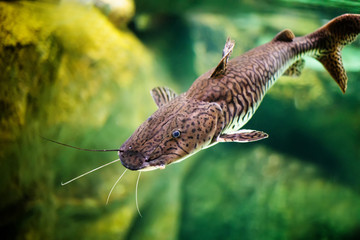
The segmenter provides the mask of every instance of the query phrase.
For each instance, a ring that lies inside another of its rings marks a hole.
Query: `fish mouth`
[[[161,163],[160,164],[156,164],[154,163],[158,162],[161,157],[156,157],[158,158],[145,158],[145,162],[142,165],[138,170],[141,171],[152,171],[158,169],[163,169],[165,168],[165,164]]]
[[[144,164],[143,168],[142,168],[137,171],[144,171],[142,172],[148,171],[152,171],[158,169],[164,169],[165,167],[165,165],[157,165],[153,166],[148,163],[146,164]]]
[[[141,152],[132,150],[127,150],[129,151],[118,151],[118,154],[120,158],[120,160],[123,166],[128,169],[134,171],[149,171],[157,169],[161,169],[165,168],[165,164],[158,164],[154,163],[160,158],[152,158],[144,156]]]
[[[158,169],[164,169],[165,167],[165,165],[152,165],[148,162],[144,162],[142,165],[138,166],[131,165],[121,161],[122,165],[126,168],[133,171],[152,171]]]
[[[118,151],[118,154],[121,162],[124,167],[130,170],[136,171],[141,169],[145,167],[143,165],[145,162],[145,158],[141,152],[132,150],[126,150],[128,151],[121,150],[123,151]]]
[[[165,169],[166,166],[172,164],[177,163],[182,161],[188,157],[192,155],[193,154],[189,154],[185,156],[182,156],[182,157],[176,154],[176,158],[171,158],[171,160],[167,158],[170,155],[175,155],[173,154],[170,154],[166,155],[162,155],[158,157],[154,158],[150,158],[145,162],[144,163],[141,169],[138,170],[143,171],[150,171],[158,169]]]

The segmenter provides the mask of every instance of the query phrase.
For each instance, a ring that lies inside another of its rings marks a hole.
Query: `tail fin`
[[[360,32],[360,14],[345,14],[335,18],[325,25],[313,33],[307,36],[311,39],[318,41],[319,53],[314,57],[320,61],[332,77],[337,83],[341,89],[344,94],[347,87],[347,81],[348,79],[345,70],[343,66],[341,55],[341,51],[344,46],[354,41]]]

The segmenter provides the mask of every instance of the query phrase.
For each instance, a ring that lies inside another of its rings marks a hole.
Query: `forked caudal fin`
[[[341,51],[344,46],[354,41],[357,36],[360,32],[360,14],[345,14],[336,18],[331,21],[313,33],[306,36],[310,41],[314,41],[318,49],[318,53],[315,54],[315,58],[319,60],[332,77],[337,83],[341,89],[344,94],[347,87],[347,81],[348,79],[345,70],[343,66],[341,55]]]

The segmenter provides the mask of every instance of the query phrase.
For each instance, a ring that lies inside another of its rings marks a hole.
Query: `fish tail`
[[[354,41],[360,32],[360,14],[345,14],[335,18],[325,25],[313,33],[307,36],[310,41],[312,41],[316,47],[317,51],[314,55],[315,58],[322,63],[322,64],[339,86],[343,93],[345,93],[347,86],[347,82],[348,78],[342,63],[341,51],[344,46]]]

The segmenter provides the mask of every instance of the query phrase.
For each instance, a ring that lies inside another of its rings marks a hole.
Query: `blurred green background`
[[[281,30],[289,28],[298,36],[310,33],[334,17],[347,12],[360,13],[360,5],[357,1],[263,0],[211,0],[207,1],[195,0],[121,0],[112,2],[88,1],[17,1],[0,2],[0,197],[0,227],[1,239],[360,239],[360,40],[343,49],[343,60],[349,79],[347,94],[343,95],[337,85],[318,62],[306,58],[306,67],[299,78],[282,77],[268,93],[260,107],[245,128],[266,131],[271,137],[260,142],[245,144],[220,144],[199,153],[179,164],[169,166],[164,170],[143,173],[139,182],[138,199],[143,218],[137,212],[135,202],[135,188],[137,173],[128,171],[113,192],[108,205],[104,205],[110,189],[124,169],[119,162],[65,186],[61,183],[117,158],[116,152],[100,153],[78,151],[41,140],[40,135],[83,148],[110,149],[118,148],[156,108],[149,93],[153,87],[166,85],[180,93],[186,91],[198,75],[218,64],[225,40],[229,36],[236,41],[233,57],[270,40]]]

